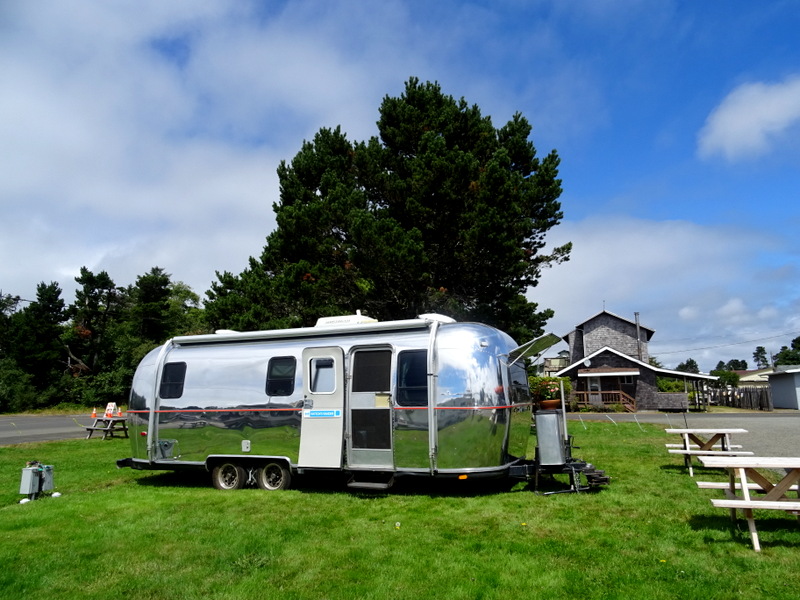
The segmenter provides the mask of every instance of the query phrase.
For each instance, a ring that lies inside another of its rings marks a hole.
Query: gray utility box
[[[35,495],[43,491],[48,491],[54,488],[53,465],[41,465],[39,466],[27,467],[22,469],[22,476],[20,486],[20,494]]]
[[[561,410],[539,410],[534,413],[537,439],[537,455],[538,463],[543,466],[562,465],[566,463],[566,452],[564,434],[564,417]]]

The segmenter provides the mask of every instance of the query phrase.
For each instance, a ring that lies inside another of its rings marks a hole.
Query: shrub
[[[571,391],[571,383],[569,378],[543,377],[536,376],[529,376],[528,379],[532,396],[535,401],[560,398],[560,382],[564,381],[564,391],[566,397]]]

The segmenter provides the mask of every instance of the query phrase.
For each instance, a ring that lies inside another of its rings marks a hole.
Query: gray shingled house
[[[603,310],[577,326],[562,338],[568,343],[570,364],[554,375],[561,377],[569,377],[572,383],[572,391],[570,402],[582,407],[590,406],[605,407],[620,405],[629,411],[644,410],[688,410],[689,393],[694,391],[697,396],[705,397],[706,382],[718,379],[709,375],[687,373],[655,367],[649,364],[648,344],[655,330],[640,325],[637,313],[635,322]],[[682,380],[684,384],[684,393],[663,393],[658,391],[656,377],[664,377]]]

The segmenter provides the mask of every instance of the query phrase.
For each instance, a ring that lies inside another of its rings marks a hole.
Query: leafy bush
[[[560,382],[564,382],[564,391],[566,397],[571,393],[571,383],[569,379],[565,377],[561,378],[551,377],[529,376],[528,380],[532,396],[535,401],[560,398]]]
[[[32,376],[20,369],[12,359],[4,358],[0,360],[0,413],[15,412],[37,405],[37,393],[32,383]]]

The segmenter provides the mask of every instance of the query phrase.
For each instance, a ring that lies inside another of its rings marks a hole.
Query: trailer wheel
[[[277,462],[272,462],[259,469],[256,476],[258,485],[261,489],[272,491],[286,489],[290,486],[291,480],[291,474],[289,470],[283,463]]]
[[[212,481],[215,488],[221,490],[231,490],[240,489],[245,486],[246,478],[246,472],[241,466],[226,461],[215,466],[212,471]]]

